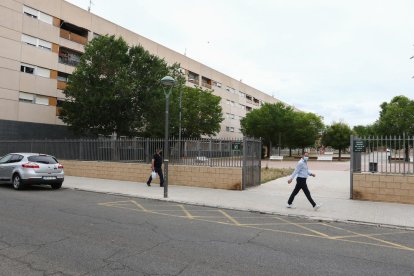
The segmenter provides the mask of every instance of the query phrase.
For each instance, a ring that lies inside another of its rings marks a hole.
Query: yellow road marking
[[[369,235],[362,234],[323,223],[307,223],[310,224],[321,224],[330,227],[349,232],[354,234],[354,236],[360,237],[360,236],[373,239],[384,243],[386,244],[379,244],[367,242],[350,240],[334,237],[329,236],[325,234],[306,227],[298,223],[293,223],[285,219],[276,217],[278,219],[285,222],[287,224],[294,225],[307,230],[318,235],[304,233],[300,233],[275,229],[265,228],[258,227],[246,224],[246,225],[241,224],[235,219],[223,211],[219,210],[217,211],[221,213],[233,223],[224,222],[202,219],[192,216],[194,220],[209,222],[219,224],[253,229],[272,232],[288,234],[307,237],[311,237],[324,239],[343,242],[361,244],[388,248],[401,250],[414,251],[414,249],[406,246],[374,238]],[[135,211],[139,212],[143,212],[155,214],[172,217],[176,217],[189,219],[188,216],[182,216],[170,214],[161,213],[149,210],[145,208],[140,204],[136,202],[131,200],[134,205],[140,209],[130,208],[122,206],[110,205],[117,202],[109,202],[112,204],[103,203],[99,203],[100,206],[110,207]],[[386,234],[392,234],[391,232]],[[121,202],[126,202],[124,201],[118,201]]]
[[[182,209],[184,213],[185,213],[187,218],[192,219],[194,218],[188,210],[187,211],[184,205],[179,205]]]
[[[371,236],[383,236],[388,235],[403,234],[412,233],[408,231],[405,231],[401,232],[379,233],[366,234],[364,235]],[[349,238],[360,237],[360,235],[354,234],[355,235],[338,236],[333,236],[330,238],[335,239],[340,239]]]
[[[414,248],[412,248],[399,244],[387,241],[377,238],[364,234],[359,233],[349,230],[338,227],[331,225],[323,224],[326,226],[341,230],[354,234],[358,236],[366,237],[366,238],[374,240],[387,244],[403,249],[411,251],[414,251]]]
[[[120,201],[112,202],[98,203],[98,205],[106,206],[110,205],[109,206],[113,204],[124,203],[128,203],[131,201],[129,200],[125,201]]]
[[[235,219],[222,210],[219,210],[220,214],[221,212],[222,214],[236,225],[240,225],[240,223]]]
[[[289,224],[294,225],[298,227],[306,230],[319,235],[326,238],[332,238],[328,235],[323,233],[312,229],[304,226],[303,225],[288,221],[288,220],[278,217],[276,217],[277,219],[285,222]]]
[[[130,200],[131,204],[132,203],[144,211],[149,211],[139,203],[133,200]]]

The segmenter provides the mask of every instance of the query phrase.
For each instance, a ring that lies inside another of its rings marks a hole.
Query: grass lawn
[[[266,168],[266,167],[261,169],[261,184],[276,179],[290,175],[293,173],[294,169],[290,168]]]

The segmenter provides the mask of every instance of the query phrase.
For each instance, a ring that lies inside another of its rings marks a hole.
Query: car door
[[[22,160],[23,156],[16,154],[12,154],[10,159],[6,162],[8,163],[3,164],[3,172],[5,181],[10,182],[11,182],[14,169],[18,166],[20,161]]]
[[[10,176],[7,175],[6,172],[7,165],[9,161],[12,157],[12,155],[10,154],[8,154],[4,156],[0,159],[0,182],[1,182],[9,181]]]

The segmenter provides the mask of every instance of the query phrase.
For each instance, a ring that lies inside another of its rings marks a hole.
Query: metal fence
[[[400,135],[402,136],[392,136],[370,137],[359,138],[355,137],[351,137],[352,157],[351,172],[370,172],[374,173],[378,172],[388,174],[414,174],[414,153],[413,148],[414,140],[414,136]]]
[[[65,140],[28,140],[0,141],[0,156],[12,152],[32,152],[45,153],[53,155],[58,159],[67,160],[100,161],[134,162],[149,163],[156,149],[164,147],[164,139],[142,138],[136,139],[125,139],[121,140],[107,139],[87,139]],[[194,165],[216,167],[243,167],[243,139],[184,139],[180,140],[172,138],[169,141],[169,164]],[[257,156],[260,160],[260,148]]]
[[[260,140],[245,138],[243,142],[243,158],[242,183],[242,188],[243,190],[247,188],[256,186],[260,185],[261,179],[261,154],[262,144]]]

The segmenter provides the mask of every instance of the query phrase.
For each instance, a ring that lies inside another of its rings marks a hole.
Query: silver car
[[[49,155],[36,153],[10,153],[0,158],[0,183],[12,183],[14,189],[19,190],[23,189],[25,186],[33,184],[44,184],[51,185],[52,189],[57,189],[61,188],[64,178],[64,173],[63,166],[59,163],[55,157]]]

